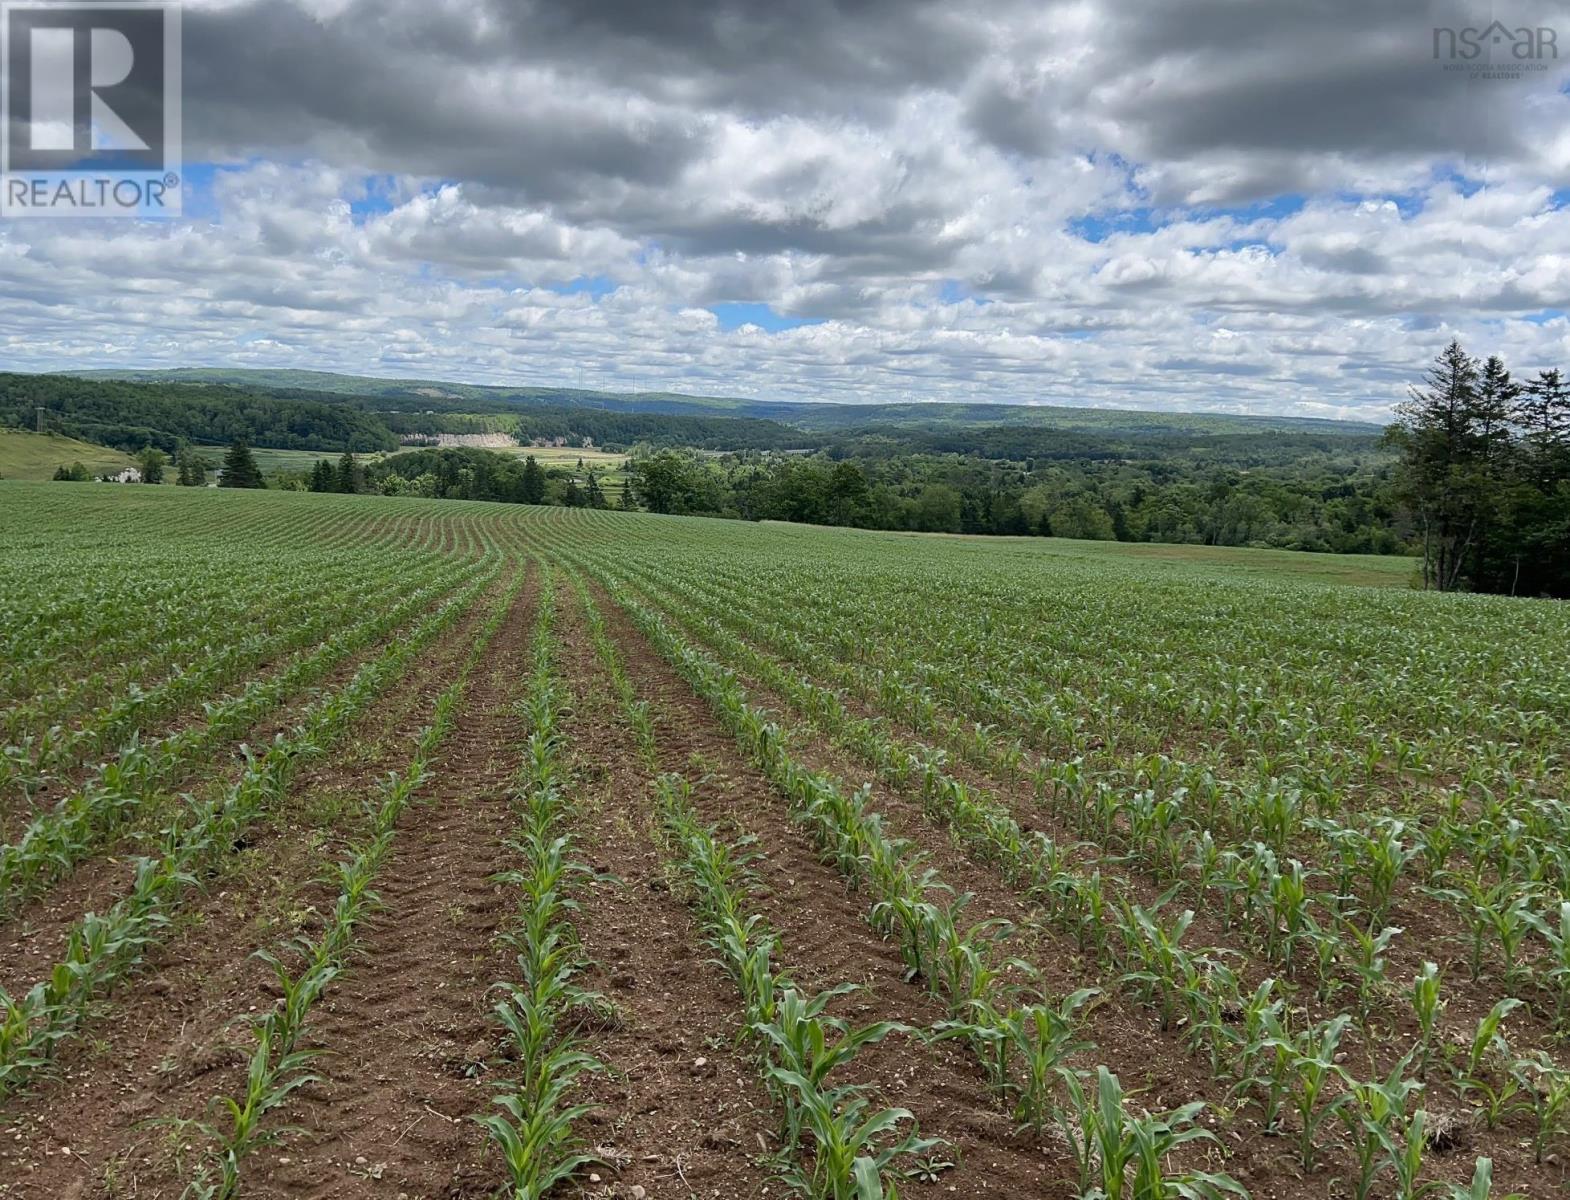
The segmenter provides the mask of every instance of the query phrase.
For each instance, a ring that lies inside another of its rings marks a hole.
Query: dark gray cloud
[[[1540,315],[1570,295],[1570,211],[1555,196],[1570,183],[1570,97],[1554,89],[1570,60],[1570,7],[1510,17],[1564,26],[1561,74],[1517,81],[1468,81],[1432,62],[1432,27],[1480,15],[1417,0],[1164,0],[813,0],[764,6],[751,0],[186,0],[186,159],[229,163],[197,218],[174,226],[0,227],[0,283],[9,304],[0,348],[19,366],[186,358],[458,376],[702,387],[742,394],[1026,398],[1034,378],[1050,377],[1053,397],[1329,411],[1388,404],[1411,365],[1414,337],[1479,332],[1534,361],[1570,351],[1566,320]],[[786,331],[728,330],[705,307],[736,300],[820,323]],[[1216,213],[1214,208],[1294,193],[1303,204]]]

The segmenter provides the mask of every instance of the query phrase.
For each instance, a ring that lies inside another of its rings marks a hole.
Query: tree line
[[[275,448],[332,451],[347,447],[362,452],[396,450],[399,439],[378,417],[355,406],[325,403],[320,397],[287,397],[224,386],[162,383],[148,384],[58,376],[0,374],[0,426],[54,432],[135,453],[148,445],[174,455],[182,442],[225,446],[238,441]]]
[[[218,470],[215,486],[225,488],[262,489],[268,485],[247,443],[241,438],[226,450]],[[177,486],[204,487],[208,485],[208,476],[214,469],[212,462],[193,446],[182,442],[174,457],[174,482]],[[169,457],[157,447],[147,445],[135,457],[139,484],[160,485],[166,481],[170,463]],[[94,477],[80,461],[58,466],[52,477],[57,482],[90,482]],[[114,481],[114,476],[100,476],[103,481]]]
[[[348,451],[335,461],[319,459],[301,482],[308,491],[331,493],[366,493],[424,498],[478,500],[531,504],[548,504],[602,508],[608,505],[596,471],[585,469],[543,468],[533,455],[522,458],[469,446],[411,450],[371,463],[363,463]]]
[[[1409,545],[1392,487],[1392,464],[1377,454],[1363,460],[1325,459],[1261,471],[1206,463],[1183,464],[1165,461],[998,461],[963,455],[913,455],[836,460],[826,455],[794,456],[761,455],[707,456],[660,450],[633,459],[627,492],[633,503],[649,511],[916,531],[1267,547],[1350,553],[1408,553]]]
[[[1412,389],[1387,437],[1400,453],[1398,493],[1416,520],[1425,586],[1443,591],[1466,590],[1525,595],[1570,596],[1570,387],[1558,369],[1543,369],[1526,382],[1517,381],[1497,354],[1480,361],[1453,340],[1437,357],[1420,386]]]

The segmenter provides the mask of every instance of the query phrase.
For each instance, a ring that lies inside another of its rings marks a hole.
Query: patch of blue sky
[[[1287,193],[1248,204],[1227,206],[1205,205],[1163,208],[1142,205],[1120,210],[1106,210],[1071,220],[1068,224],[1068,231],[1085,241],[1099,243],[1115,233],[1151,233],[1172,224],[1184,221],[1206,221],[1227,217],[1239,223],[1280,220],[1301,211],[1307,198],[1299,193]]]
[[[824,323],[820,320],[787,316],[777,312],[766,303],[748,302],[722,302],[706,306],[718,319],[722,331],[730,332],[750,324],[769,332],[775,332]]]
[[[992,299],[972,289],[961,281],[954,279],[944,279],[940,285],[938,291],[938,301],[942,304],[949,305],[970,302],[981,307],[993,303]]]
[[[368,217],[388,214],[396,206],[397,184],[394,176],[387,174],[367,175],[362,181],[364,193],[357,199],[350,202],[351,217],[356,225],[363,224]]]
[[[217,223],[222,219],[215,195],[215,183],[222,166],[209,162],[187,162],[182,165],[182,215],[187,219]]]
[[[541,285],[545,290],[562,295],[587,295],[596,300],[612,293],[619,286],[615,280],[606,275],[587,275],[577,277],[564,283]]]

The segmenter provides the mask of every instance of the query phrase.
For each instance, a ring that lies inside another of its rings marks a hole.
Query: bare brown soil
[[[755,1161],[772,1143],[776,1122],[754,1064],[737,1051],[737,996],[722,970],[706,960],[703,936],[677,897],[656,843],[651,804],[652,782],[596,656],[577,594],[561,586],[557,628],[559,668],[570,682],[575,700],[566,726],[577,855],[604,878],[583,892],[575,923],[594,962],[583,983],[612,1002],[620,1019],[592,1034],[589,1047],[608,1069],[584,1088],[598,1108],[586,1125],[608,1169],[600,1171],[608,1195],[686,1196],[739,1198],[760,1196],[769,1179]]]
[[[1091,1012],[1088,1029],[1098,1048],[1094,1053],[1124,1080],[1145,1079],[1138,1103],[1155,1110],[1191,1099],[1208,1100],[1214,1109],[1224,1107],[1225,1089],[1200,1061],[1188,1058],[1177,1034],[1153,1028],[1154,1017],[1120,998]],[[1511,993],[1497,978],[1469,979],[1466,957],[1452,942],[1460,932],[1436,902],[1422,897],[1414,884],[1401,885],[1388,922],[1404,930],[1387,955],[1391,981],[1410,980],[1427,957],[1439,957],[1445,976],[1444,1037],[1461,1043],[1498,998]],[[1565,1185],[1567,1165],[1556,1161],[1536,1166],[1530,1151],[1531,1119],[1519,1112],[1504,1118],[1496,1130],[1460,1126],[1425,1158],[1425,1173],[1466,1184],[1479,1154],[1493,1159],[1497,1193],[1516,1190],[1533,1198]],[[1253,1110],[1219,1128],[1232,1155],[1226,1169],[1258,1195],[1291,1195],[1288,1180],[1316,1195],[1348,1168],[1332,1151],[1321,1154],[1317,1170],[1305,1180],[1291,1143],[1265,1134]],[[933,862],[957,889],[990,898],[985,916],[997,905],[1009,916],[993,872],[965,859],[947,845],[948,831],[930,822],[912,797],[881,787],[874,802],[892,836],[907,836],[934,852]],[[1419,1034],[1416,1022],[1402,998],[1380,1007],[1371,1042],[1353,1028],[1345,1038],[1342,1060],[1359,1078],[1382,1078]],[[1039,830],[1067,845],[1079,836],[1054,818],[1022,782],[1003,779],[956,757],[945,768],[953,777],[986,790],[1009,808],[1024,830]],[[1042,971],[1050,993],[1060,995],[1078,986],[1099,986],[1114,994],[1117,985],[1049,930],[1023,956]],[[1253,984],[1280,971],[1247,950],[1236,927],[1226,929],[1214,911],[1200,911],[1184,943],[1190,947],[1222,947],[1231,966]],[[808,736],[802,719],[788,716],[781,724],[798,732],[791,751],[801,761],[855,783],[869,770],[819,737]],[[1542,1018],[1522,1008],[1512,1014],[1507,1032],[1516,1048],[1557,1045]],[[1167,889],[1126,859],[1117,868],[1122,891],[1138,904],[1153,905]],[[1437,1114],[1460,1114],[1468,1108],[1436,1067],[1430,1078],[1426,1105]],[[735,663],[728,663],[745,682],[754,703],[785,715],[790,705]],[[1306,992],[1297,999],[1307,1007],[1299,1019],[1323,1020],[1334,1014]],[[848,710],[860,717],[885,716],[863,698],[841,693]],[[1341,1131],[1331,1125],[1321,1141],[1332,1148]],[[1172,1089],[1185,1075],[1192,1094],[1181,1096]],[[1066,979],[1059,967],[1066,962],[1072,968]]]
[[[202,1137],[169,1121],[202,1117],[212,1096],[236,1093],[244,1077],[244,1057],[253,1041],[245,1022],[274,1002],[275,992],[268,969],[252,955],[260,949],[280,950],[292,936],[315,933],[337,890],[325,880],[333,863],[364,826],[361,807],[379,776],[404,764],[433,703],[472,648],[472,636],[489,607],[483,597],[426,655],[425,665],[360,722],[335,754],[302,770],[285,805],[254,829],[225,872],[185,907],[173,936],[149,952],[140,976],[109,998],[84,1039],[65,1044],[57,1069],[0,1107],[0,1196],[54,1200],[58,1197],[178,1197],[188,1178]]]
[[[266,746],[279,733],[289,729],[318,697],[345,685],[360,667],[381,653],[401,634],[397,632],[342,659],[314,686],[297,693],[172,786],[160,790],[154,802],[136,814],[128,828],[110,846],[80,862],[71,873],[0,920],[0,986],[15,994],[28,988],[63,955],[69,933],[84,912],[103,911],[129,888],[140,849],[137,836],[155,831],[186,795],[210,795],[244,770],[243,746]],[[467,629],[477,621],[486,600],[478,598],[459,624]]]

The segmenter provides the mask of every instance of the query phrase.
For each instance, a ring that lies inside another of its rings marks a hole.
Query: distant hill
[[[665,392],[620,393],[557,387],[508,387],[435,380],[390,379],[312,371],[273,369],[182,368],[166,370],[116,370],[71,372],[79,378],[233,386],[252,390],[317,393],[358,399],[364,407],[407,411],[509,411],[539,406],[597,408],[629,412],[765,418],[813,431],[842,431],[874,425],[892,429],[973,427],[1011,425],[1106,434],[1158,435],[1166,432],[1194,435],[1256,434],[1272,430],[1335,436],[1371,437],[1381,430],[1367,423],[1316,418],[1127,410],[1035,404],[904,403],[894,404],[846,404],[830,402],[783,402]]]
[[[129,456],[107,447],[56,434],[42,434],[11,429],[0,429],[0,478],[21,480],[49,480],[59,466],[81,462],[94,477],[101,474],[116,473],[134,464]]]

